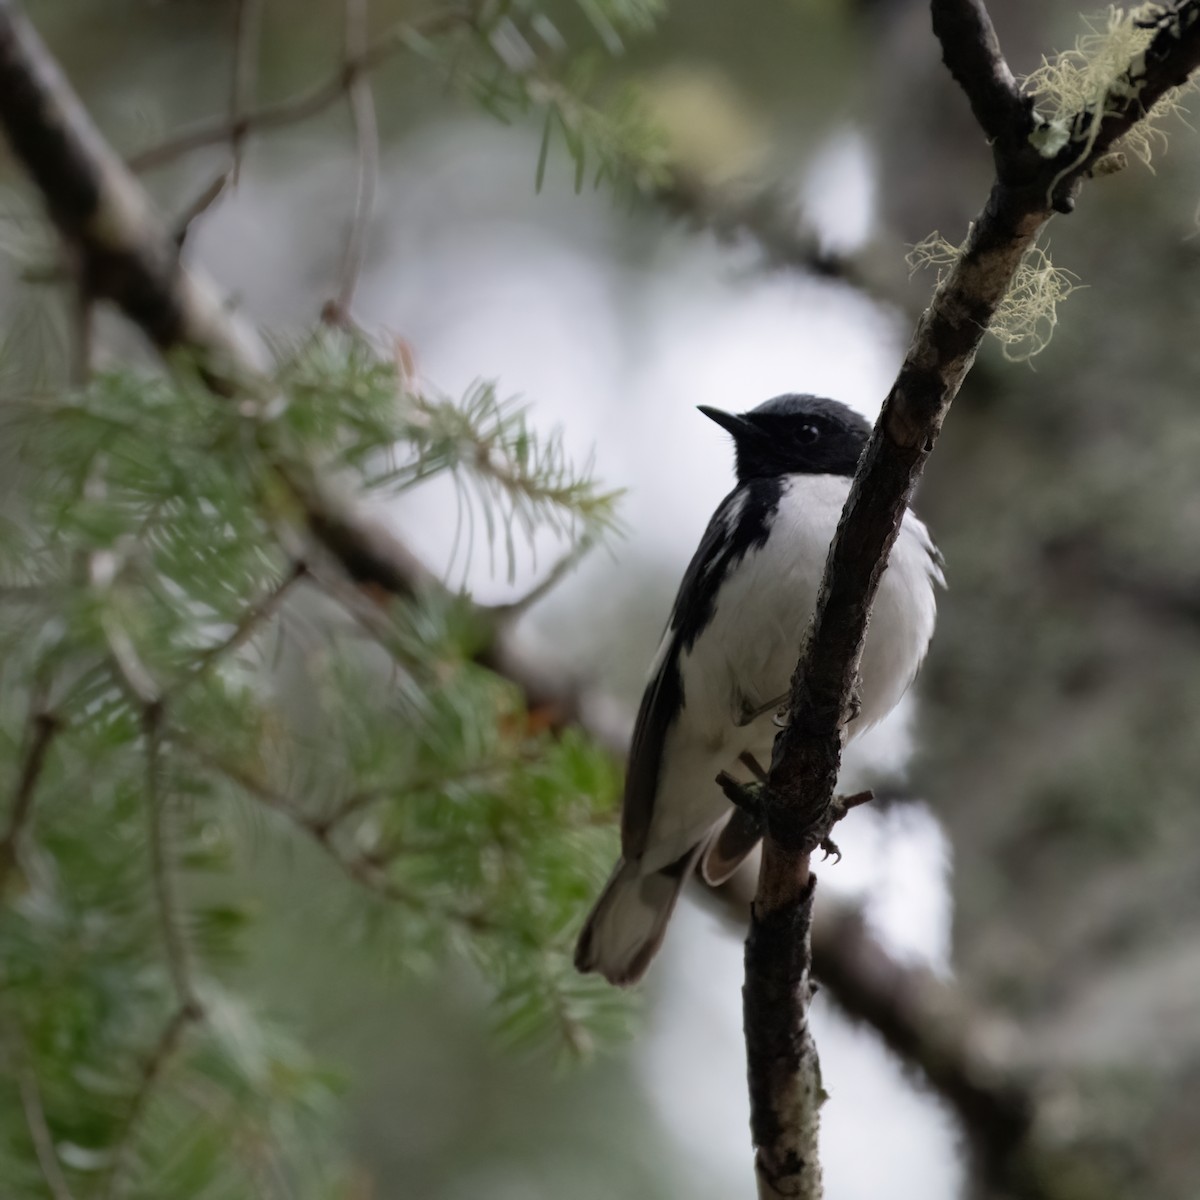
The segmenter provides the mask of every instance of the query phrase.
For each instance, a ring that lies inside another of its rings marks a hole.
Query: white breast
[[[729,806],[713,779],[721,769],[747,778],[736,758],[747,750],[767,767],[776,730],[770,714],[741,729],[734,724],[743,700],[756,708],[786,693],[815,602],[829,547],[848,493],[850,480],[837,476],[796,475],[788,478],[768,540],[734,567],[719,590],[714,617],[681,661],[685,705],[664,746],[662,771],[643,868],[649,871],[672,861],[701,839]],[[872,613],[861,666],[863,708],[847,731],[850,738],[888,715],[912,682],[932,635],[935,617],[934,583],[943,583],[929,535],[920,520],[908,512],[881,579]]]

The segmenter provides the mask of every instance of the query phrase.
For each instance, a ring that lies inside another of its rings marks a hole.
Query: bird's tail
[[[642,875],[638,863],[620,859],[590,914],[577,943],[574,962],[580,972],[598,972],[614,985],[629,986],[640,979],[659,948],[682,887],[691,871],[702,848],[703,842],[663,869]]]

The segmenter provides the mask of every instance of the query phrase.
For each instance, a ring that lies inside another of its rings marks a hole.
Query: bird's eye
[[[798,441],[803,444],[811,444],[817,441],[820,435],[820,432],[817,426],[809,424],[801,427],[798,432],[797,437]]]

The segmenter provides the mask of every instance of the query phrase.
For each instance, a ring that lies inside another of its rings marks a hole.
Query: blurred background
[[[1057,264],[1079,276],[1048,349],[1029,363],[1011,363],[989,344],[954,407],[915,504],[948,559],[937,636],[913,698],[857,749],[846,775],[877,786],[883,802],[854,812],[839,829],[843,861],[819,868],[821,901],[856,910],[895,962],[952,991],[976,1056],[1032,1105],[1055,1165],[1038,1183],[997,1185],[970,1157],[961,1118],[914,1067],[822,989],[813,1016],[828,1094],[821,1138],[832,1200],[944,1200],[964,1194],[1192,1200],[1200,1193],[1200,736],[1200,340],[1195,133],[1179,123],[1154,162],[1087,185],[1075,216],[1054,220],[1047,240]],[[732,476],[729,446],[696,405],[742,410],[784,390],[833,395],[874,416],[934,279],[904,266],[905,249],[934,230],[960,243],[992,177],[989,152],[943,67],[919,0],[674,0],[657,25],[604,64],[606,77],[635,86],[664,135],[675,185],[626,194],[576,183],[567,149],[553,141],[540,169],[541,120],[496,121],[420,53],[397,53],[371,74],[380,130],[379,181],[352,318],[371,336],[401,339],[419,377],[454,395],[484,377],[529,400],[537,427],[560,426],[569,452],[620,489],[625,536],[591,555],[522,621],[522,643],[586,687],[612,728],[627,728],[681,571]],[[262,900],[243,985],[345,1079],[344,1142],[364,1199],[730,1198],[752,1196],[740,1015],[740,899],[688,896],[639,998],[634,1033],[595,1062],[570,1068],[496,1047],[478,981],[452,964],[414,977],[336,938],[334,880],[314,856],[268,854],[247,884]],[[249,322],[278,335],[310,328],[334,292],[355,186],[355,142],[344,103],[247,142],[238,182],[195,222],[185,248]],[[128,154],[227,107],[236,5],[218,0],[37,0],[28,10],[108,138]],[[343,6],[323,0],[264,0],[254,89],[260,103],[302,90],[337,70]],[[391,505],[384,514],[423,561],[487,603],[513,599],[544,573],[546,556],[524,555],[514,578],[453,552],[453,504],[436,485]],[[1009,0],[992,13],[1013,68],[1026,73],[1083,29],[1075,3]],[[181,214],[229,158],[214,145],[144,174],[165,212]],[[8,327],[53,352],[63,335],[58,301],[12,276],[3,294]],[[399,0],[374,0],[373,30],[422,11]],[[120,355],[129,341],[115,320],[104,321],[101,354]]]

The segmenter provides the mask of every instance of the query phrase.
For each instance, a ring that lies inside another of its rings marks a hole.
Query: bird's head
[[[794,474],[833,474],[852,477],[872,430],[865,418],[840,402],[810,395],[789,394],[776,397],[745,413],[733,414],[701,405],[700,411],[732,434],[735,442],[738,480]]]

